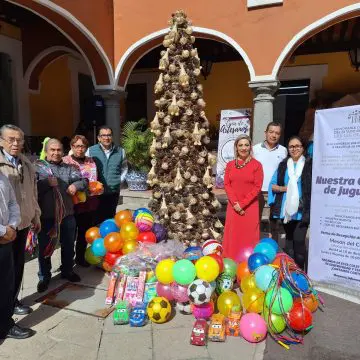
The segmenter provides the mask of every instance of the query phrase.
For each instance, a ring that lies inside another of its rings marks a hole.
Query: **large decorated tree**
[[[209,129],[209,123],[205,114],[205,102],[203,98],[203,88],[198,79],[201,72],[200,60],[197,50],[194,46],[195,38],[192,34],[193,30],[190,22],[183,11],[176,11],[170,21],[170,30],[164,39],[163,44],[166,49],[162,51],[159,68],[161,73],[155,85],[155,92],[157,99],[155,103],[157,111],[151,125],[151,130],[154,136],[150,151],[152,158],[152,167],[148,175],[148,182],[152,188],[152,198],[149,205],[153,212],[158,216],[159,220],[168,230],[169,239],[179,239],[186,245],[197,245],[210,238],[221,238],[222,225],[215,214],[221,205],[212,191],[213,187],[211,169],[217,159],[207,150],[206,145],[211,141],[208,135]]]

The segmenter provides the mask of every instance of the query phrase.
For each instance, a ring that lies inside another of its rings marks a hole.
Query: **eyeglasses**
[[[301,145],[293,145],[295,146],[290,146],[288,147],[290,151],[291,150],[298,150],[304,147]]]
[[[84,145],[73,145],[73,146],[75,149],[86,148],[86,146]]]
[[[108,137],[106,138],[111,138],[112,136],[112,134],[100,134],[99,137],[103,138]]]
[[[16,141],[19,145],[23,145],[25,141],[24,140],[24,139],[12,137],[10,137],[6,139],[2,137],[0,138],[2,139],[6,142],[11,145],[15,143]]]

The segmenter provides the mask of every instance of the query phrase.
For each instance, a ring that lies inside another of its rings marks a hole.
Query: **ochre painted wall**
[[[32,134],[40,136],[52,136],[61,138],[63,136],[71,136],[73,133],[73,111],[72,104],[71,75],[68,66],[68,58],[65,56],[58,59],[46,67],[40,77],[40,94],[29,93],[30,110],[32,122]]]
[[[0,21],[0,35],[3,35],[21,41],[21,32],[20,28],[13,25],[7,23],[3,21]]]

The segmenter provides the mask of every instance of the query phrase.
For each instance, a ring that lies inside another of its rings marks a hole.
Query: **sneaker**
[[[50,280],[41,280],[38,282],[37,289],[38,293],[42,293],[46,291],[47,290],[49,286]]]
[[[80,282],[81,280],[80,276],[75,273],[76,272],[73,272],[69,273],[61,274],[61,278],[66,279],[71,282]]]
[[[35,333],[35,331],[31,329],[27,328],[23,328],[15,324],[9,331],[6,337],[8,338],[19,339],[25,339],[30,337],[34,335]]]

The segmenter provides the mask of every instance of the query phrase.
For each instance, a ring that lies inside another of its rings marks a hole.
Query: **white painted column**
[[[271,81],[259,81],[249,82],[249,87],[253,90],[255,97],[254,96],[253,126],[252,134],[253,144],[261,143],[264,139],[264,132],[268,123],[273,121],[273,104],[274,98],[273,96],[279,86],[279,82],[275,80]]]

